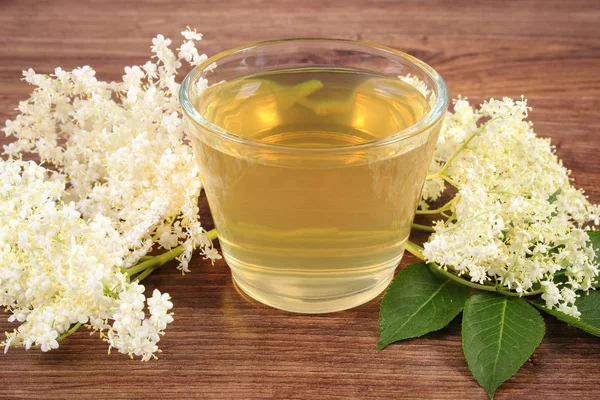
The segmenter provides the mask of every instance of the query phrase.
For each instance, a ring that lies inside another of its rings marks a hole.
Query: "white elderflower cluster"
[[[5,133],[17,139],[4,148],[5,154],[16,158],[28,153],[37,154],[42,161],[64,176],[66,183],[65,201],[75,201],[75,207],[86,219],[101,215],[108,217],[129,250],[123,266],[130,267],[157,244],[166,250],[183,244],[185,251],[179,258],[181,269],[186,273],[193,249],[198,248],[208,259],[220,258],[200,224],[197,205],[202,183],[191,146],[184,140],[182,118],[178,97],[179,84],[174,79],[184,60],[194,66],[206,60],[206,56],[198,54],[194,41],[202,39],[200,34],[189,29],[181,33],[186,38],[176,54],[170,49],[171,41],[160,34],[151,42],[155,60],[140,66],[125,67],[122,82],[106,82],[98,80],[93,69],[87,66],[68,72],[57,67],[53,75],[36,74],[31,68],[24,73],[24,80],[36,87],[29,99],[19,104],[20,116],[6,122]]]
[[[150,317],[146,318],[144,311],[144,287],[135,282],[129,283],[128,278],[119,268],[129,250],[119,232],[114,229],[111,220],[99,214],[88,220],[83,219],[74,202],[63,204],[62,198],[66,189],[62,176],[54,174],[32,162],[0,160],[0,288],[0,302],[11,314],[9,321],[20,323],[19,327],[6,335],[5,352],[12,345],[22,345],[28,349],[35,345],[46,351],[57,348],[60,340],[83,323],[102,333],[111,346],[126,354],[148,360],[158,351],[157,344],[167,324],[174,320],[168,312],[172,306],[167,295],[156,291],[147,301]]]
[[[435,231],[424,245],[424,255],[426,259],[477,283],[493,282],[521,294],[541,292],[547,306],[578,317],[575,291],[591,289],[598,274],[599,267],[584,227],[586,223],[599,224],[600,208],[590,204],[583,192],[572,187],[568,171],[557,158],[549,140],[536,137],[531,124],[526,120],[529,110],[525,101],[515,101],[505,98],[486,102],[475,111],[466,100],[458,99],[455,103],[454,112],[447,115],[430,170],[432,180],[423,192],[423,201],[438,200],[447,182],[456,187],[458,192],[451,202],[440,209],[448,219],[436,222]]]

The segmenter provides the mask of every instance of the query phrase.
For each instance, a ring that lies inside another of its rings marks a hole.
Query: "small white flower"
[[[35,72],[32,68],[30,68],[26,71],[22,71],[24,72],[22,73],[24,77],[23,79],[27,82],[31,84],[35,84],[37,76]]]
[[[37,338],[37,342],[41,347],[41,351],[46,352],[52,349],[55,349],[59,347],[59,345],[56,339],[58,338],[59,334],[55,330],[51,330],[46,334]]]
[[[169,310],[174,306],[170,301],[170,296],[166,293],[162,294],[159,290],[155,289],[153,292],[153,296],[147,300],[149,309],[151,314],[158,314],[160,310],[161,312],[165,312]]]
[[[123,77],[123,84],[128,88],[140,86],[142,79],[144,76],[144,71],[138,66],[131,67],[124,67],[125,74]]]
[[[181,46],[179,50],[178,57],[182,59],[184,59],[188,62],[191,62],[197,59],[199,56],[198,52],[193,41],[185,41]]]
[[[197,32],[196,29],[192,30],[188,26],[186,30],[181,32],[181,35],[187,40],[196,40],[198,41],[202,39],[202,34]]]
[[[153,46],[151,47],[151,51],[156,54],[160,59],[160,55],[164,54],[166,52],[170,50],[168,49],[171,44],[171,40],[167,38],[165,38],[162,34],[158,34],[152,41]]]
[[[158,77],[157,70],[157,66],[156,64],[151,62],[152,61],[147,61],[142,67],[142,68],[150,79],[155,79]]]
[[[543,292],[542,297],[546,302],[546,306],[549,308],[553,308],[553,306],[559,303],[563,299],[558,288],[553,282],[547,281],[540,283],[544,289],[544,294]]]

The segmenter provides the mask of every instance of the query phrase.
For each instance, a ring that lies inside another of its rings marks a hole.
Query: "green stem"
[[[162,254],[156,256],[151,260],[146,261],[135,266],[129,274],[132,275],[136,273],[141,272],[139,276],[135,278],[135,281],[140,281],[144,279],[148,276],[155,270],[161,267],[170,261],[174,259],[180,255],[184,252],[184,247],[185,246],[181,245]]]
[[[161,267],[162,265],[161,266],[157,266],[149,268],[148,268],[138,275],[133,281],[140,282],[146,278],[151,274],[157,269]]]
[[[447,214],[445,211],[440,213],[440,214],[446,218],[447,218],[447,222],[448,221],[452,218],[452,215]]]
[[[463,279],[456,275],[442,268],[435,263],[428,263],[428,266],[438,273],[449,279],[466,286],[476,289],[486,291],[496,292],[504,294],[508,296],[513,296],[519,297],[519,293],[508,292],[504,293],[498,287],[479,284]]]
[[[428,232],[435,232],[435,230],[430,226],[413,223],[412,226],[412,228],[418,230]]]
[[[418,215],[428,215],[439,214],[449,209],[444,206],[442,207],[436,209],[424,210],[417,210],[416,213]]]
[[[445,211],[450,210],[455,201],[456,201],[457,197],[454,197],[442,206],[436,209],[424,210],[418,210],[417,209],[416,214],[420,215],[424,215],[439,214]]]
[[[124,270],[129,276],[139,273],[148,269],[157,268],[174,259],[183,253],[184,249],[183,244],[157,256],[152,256],[152,258],[142,262],[138,264],[131,268]],[[211,229],[213,230],[207,232],[208,237],[212,240],[215,240],[218,236],[216,229]]]
[[[443,211],[445,211],[441,208],[437,208],[439,209],[425,210],[417,210],[416,213],[418,215],[427,215],[438,214]]]
[[[442,179],[443,179],[448,183],[458,189],[459,189],[459,184],[448,176],[449,175],[443,175]]]
[[[521,294],[514,292],[505,290],[500,286],[496,285],[492,286],[479,284],[462,278],[444,269],[435,263],[428,263],[428,266],[445,277],[463,285],[476,289],[484,291],[496,292],[497,293],[508,296],[513,297],[534,296],[542,293],[542,289],[535,290],[530,292],[525,292]],[[423,254],[423,248],[412,242],[408,241],[405,247],[405,249],[415,256],[424,261],[425,261]]]
[[[209,238],[209,239],[214,240],[218,238],[218,234],[216,229],[213,229],[209,231],[208,230],[207,234]]]
[[[152,259],[148,259],[139,263],[132,267],[128,269],[125,269],[122,271],[130,276],[143,271],[150,266],[155,262],[155,257],[150,258]]]
[[[155,256],[153,259],[142,262],[131,268],[127,270],[127,274],[131,276],[138,273],[151,269],[159,267],[170,261],[174,259],[183,253],[184,249],[183,244],[170,250],[162,254]]]
[[[436,179],[437,178],[441,179],[445,181],[456,188],[459,188],[459,184],[447,175],[445,174],[441,174],[439,171],[438,173],[430,175],[429,175],[425,178],[428,180]]]
[[[67,331],[63,332],[63,333],[57,340],[57,341],[61,341],[75,332],[82,326],[82,323],[78,323],[74,325]]]
[[[405,249],[416,257],[424,261],[425,261],[425,259],[422,253],[423,248],[419,246],[413,242],[409,241],[408,240],[405,246]]]

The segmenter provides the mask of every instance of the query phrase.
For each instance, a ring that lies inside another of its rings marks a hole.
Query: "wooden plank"
[[[27,96],[30,87],[19,81],[20,71],[31,67],[49,73],[58,65],[69,68],[90,63],[102,79],[119,79],[125,65],[146,62],[152,37],[159,32],[174,39],[187,24],[206,34],[201,49],[209,54],[252,41],[283,37],[322,36],[358,39],[388,45],[418,56],[443,73],[453,95],[462,94],[478,102],[488,97],[527,95],[534,110],[531,116],[538,134],[552,138],[563,161],[572,170],[578,186],[585,188],[593,201],[600,202],[599,114],[600,104],[600,8],[595,1],[550,1],[532,0],[497,2],[439,1],[346,1],[337,3],[318,1],[178,1],[68,1],[54,2],[3,0],[0,9],[0,120],[14,117],[16,103]],[[290,314],[262,306],[238,293],[223,261],[211,266],[199,258],[192,263],[192,273],[183,276],[173,268],[165,268],[147,280],[148,290],[157,287],[172,294],[176,316],[161,344],[163,351],[158,362],[140,363],[118,354],[106,355],[107,344],[80,331],[64,342],[59,350],[45,353],[12,349],[0,358],[0,397],[9,398],[189,398],[358,398],[444,398],[485,399],[484,392],[469,375],[460,347],[460,327],[456,322],[439,332],[376,352],[379,299],[345,313],[311,316]],[[548,334],[530,361],[498,391],[497,398],[600,398],[600,374],[595,364],[600,354],[599,340],[548,318]],[[211,226],[207,204],[203,198],[201,207],[204,224]],[[1,318],[0,329],[10,330],[14,325]],[[415,261],[408,255],[401,265]]]

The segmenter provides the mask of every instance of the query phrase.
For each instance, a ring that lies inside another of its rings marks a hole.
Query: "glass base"
[[[298,313],[315,314],[335,312],[353,308],[374,299],[386,289],[393,277],[395,268],[390,268],[390,274],[366,289],[344,296],[319,299],[301,299],[279,295],[265,291],[245,281],[232,270],[233,279],[236,285],[245,293],[252,298],[266,305],[286,311]]]

